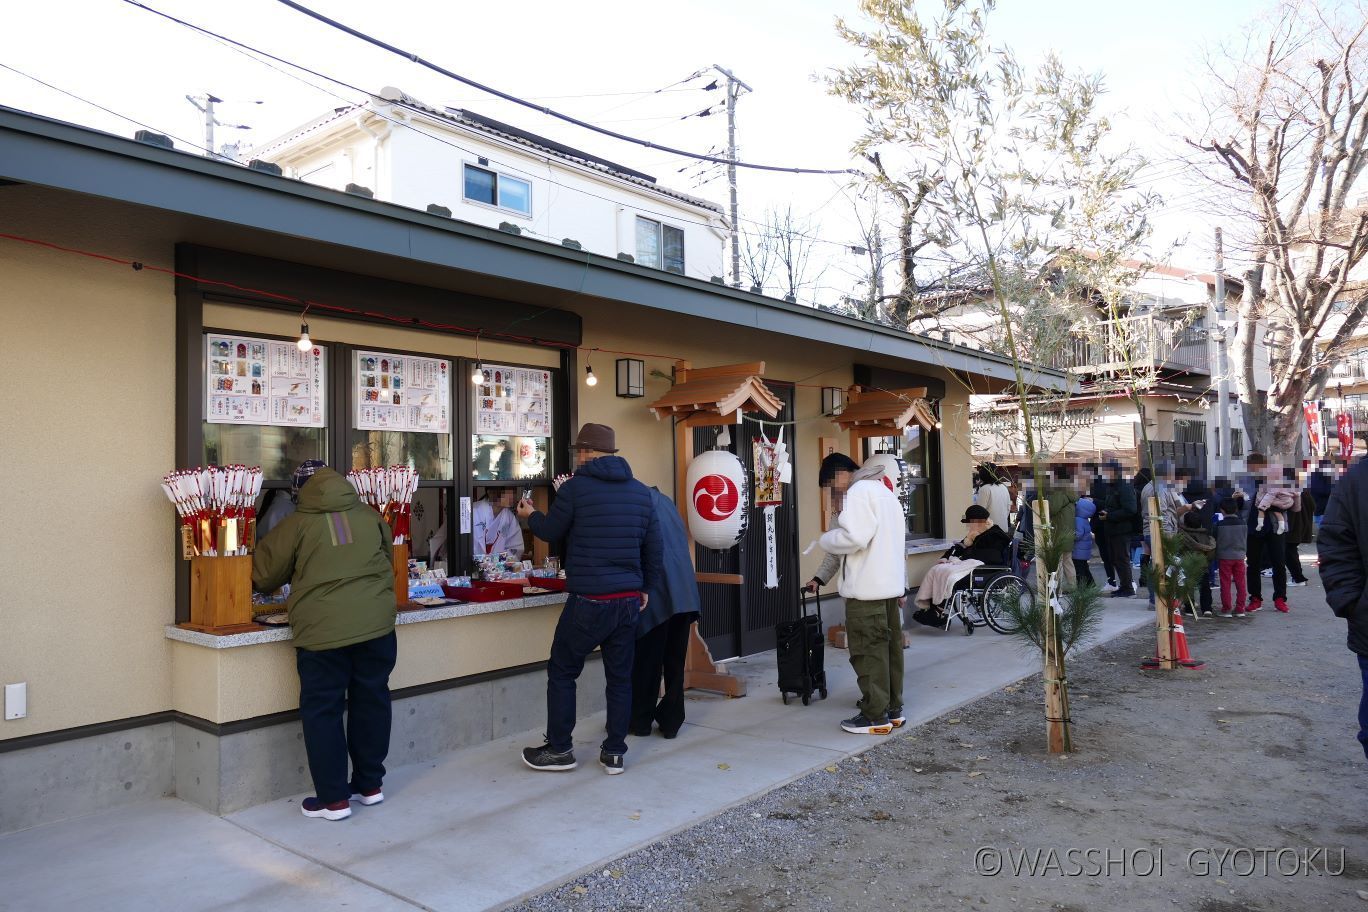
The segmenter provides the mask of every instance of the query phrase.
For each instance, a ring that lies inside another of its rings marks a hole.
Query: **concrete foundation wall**
[[[163,721],[132,729],[0,753],[0,834],[136,803],[173,795],[221,815],[312,789],[300,723],[293,720],[273,725],[217,735],[179,721]],[[396,699],[388,765],[392,767],[431,759],[451,751],[525,731],[536,731],[545,721],[546,672],[539,670]],[[581,717],[603,710],[605,704],[602,662],[591,656],[578,683],[578,712]]]

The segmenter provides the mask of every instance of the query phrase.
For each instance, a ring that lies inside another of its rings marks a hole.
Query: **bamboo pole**
[[[1173,654],[1173,624],[1172,601],[1169,596],[1165,568],[1162,537],[1162,520],[1157,496],[1150,496],[1147,504],[1150,516],[1151,560],[1150,592],[1155,593],[1156,625],[1156,654],[1159,670],[1172,670],[1177,667]]]
[[[1055,611],[1050,603],[1049,584],[1051,572],[1041,547],[1051,541],[1053,533],[1045,490],[1038,490],[1033,508],[1036,515],[1035,551],[1036,597],[1041,606],[1043,673],[1046,709],[1048,751],[1053,754],[1072,752],[1071,725],[1063,649]]]

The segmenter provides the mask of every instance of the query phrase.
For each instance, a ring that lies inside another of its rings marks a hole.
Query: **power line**
[[[167,136],[193,148],[208,152],[212,156],[213,152],[200,145],[164,130],[120,113],[69,91],[47,82],[33,75],[0,62],[0,67],[32,81],[49,89],[115,117],[156,133]]]
[[[127,4],[160,17],[226,45],[258,63],[340,101],[359,107],[359,103],[315,83],[273,65],[271,61],[300,71],[368,97],[379,97],[376,93],[247,44],[243,42],[133,0],[122,0]],[[716,224],[662,212],[565,184],[532,172],[520,166],[486,156],[509,171],[543,180],[550,185],[617,205],[625,205],[634,211],[679,223],[717,229]],[[389,116],[380,111],[371,109],[375,116],[393,125],[414,130],[421,136],[459,150],[471,156],[482,155],[458,143],[417,128],[412,123]],[[811,235],[794,234],[807,240],[844,248],[851,246],[849,242],[835,241]],[[426,116],[432,116],[430,111],[397,101],[396,105]],[[741,217],[739,221],[766,228],[765,222]],[[707,159],[717,163],[726,163],[727,159]]]
[[[791,167],[734,161],[728,159],[708,156],[670,147],[606,129],[480,83],[426,60],[413,52],[404,50],[328,17],[292,0],[276,0],[280,3],[335,29],[452,79],[510,102],[577,126],[618,140],[691,158],[722,163],[756,170],[803,174],[832,174],[855,173],[852,168],[824,169]]]

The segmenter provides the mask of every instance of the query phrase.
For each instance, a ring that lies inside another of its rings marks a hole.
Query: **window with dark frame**
[[[685,264],[684,233],[682,229],[658,221],[636,216],[636,250],[635,261],[639,264],[677,274],[683,275]]]
[[[908,502],[906,535],[908,539],[927,539],[944,537],[944,527],[940,507],[942,495],[939,467],[939,435],[935,432],[927,432],[915,423],[905,427],[903,437],[879,437],[865,439],[863,458],[867,458],[877,453],[898,453],[908,465],[911,475],[911,489]]]
[[[468,201],[506,210],[527,217],[531,217],[531,182],[469,164],[463,164],[463,198]]]

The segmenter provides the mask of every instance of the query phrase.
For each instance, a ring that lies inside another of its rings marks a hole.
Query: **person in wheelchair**
[[[955,590],[966,586],[973,569],[980,566],[1006,566],[1005,556],[1011,544],[1011,539],[1008,533],[992,522],[988,510],[976,504],[967,508],[962,521],[969,528],[965,537],[948,549],[939,561],[928,570],[917,592],[916,601],[919,608],[911,617],[918,622],[928,626],[944,628],[948,619],[942,607]]]

